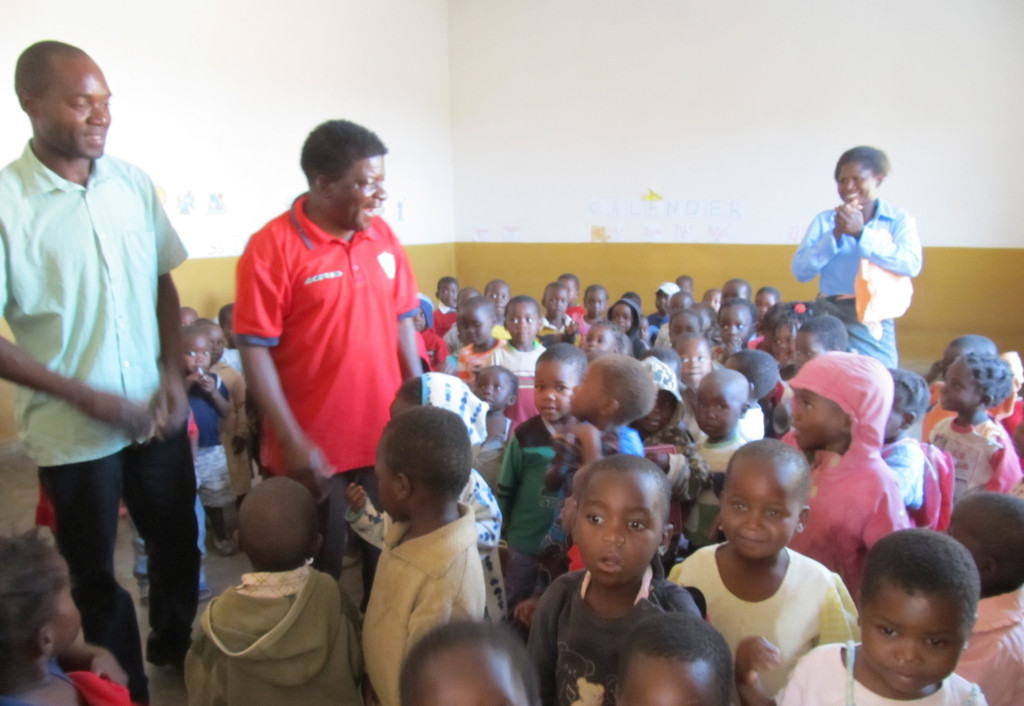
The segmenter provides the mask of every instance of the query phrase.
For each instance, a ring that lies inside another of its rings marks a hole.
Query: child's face
[[[757,320],[758,326],[761,322],[766,312],[773,306],[778,303],[778,300],[773,293],[767,292],[759,292],[755,298],[755,307],[756,305],[758,319]]]
[[[837,403],[809,390],[794,387],[794,399],[791,425],[797,442],[801,449],[805,451],[827,450],[842,454],[848,449],[851,438],[850,431],[852,422]]]
[[[727,706],[727,700],[723,701],[714,668],[706,661],[687,662],[669,657],[641,654],[631,656],[626,673],[618,686],[616,703],[621,706]]]
[[[489,297],[494,303],[500,317],[504,314],[505,308],[511,296],[509,285],[503,283],[487,287],[485,292],[485,296]]]
[[[675,317],[670,324],[669,333],[670,342],[674,346],[676,341],[682,336],[687,334],[702,335],[701,322],[699,316],[690,315],[686,315]]]
[[[754,323],[751,319],[749,310],[744,306],[729,306],[721,310],[719,318],[721,335],[723,344],[728,350],[737,351],[741,349],[750,338]]]
[[[666,545],[670,537],[670,528],[666,527],[664,519],[666,511],[655,484],[652,479],[634,473],[601,472],[588,479],[587,488],[577,502],[577,513],[573,527],[573,538],[579,548],[583,562],[597,585],[608,587],[628,585],[639,581],[661,546]]]
[[[679,402],[672,394],[664,390],[658,390],[654,408],[648,415],[636,421],[633,425],[644,437],[661,430],[669,423],[676,411]]]
[[[585,374],[582,381],[574,391],[570,409],[573,416],[583,421],[593,422],[599,419],[608,400],[605,390],[603,376],[600,371],[590,368]]]
[[[541,417],[550,424],[560,421],[570,413],[571,402],[576,388],[580,381],[575,369],[568,364],[558,361],[544,361],[538,363],[536,367],[533,393],[535,405]]]
[[[455,308],[457,303],[458,293],[458,282],[448,282],[439,286],[436,295],[439,301],[449,308]]]
[[[509,378],[509,374],[498,370],[486,369],[477,374],[474,386],[475,395],[490,405],[491,411],[504,411],[514,399],[512,391],[512,382]]]
[[[492,331],[494,327],[494,316],[492,307],[482,305],[466,309],[458,314],[458,328],[460,338],[464,345],[471,345],[485,348],[492,338]]]
[[[634,318],[633,310],[626,303],[617,303],[610,309],[608,319],[615,325],[624,332],[628,332],[633,325]]]
[[[616,338],[614,332],[603,326],[599,327],[593,327],[589,329],[580,350],[586,353],[589,360],[593,354],[614,352],[616,345]]]
[[[772,347],[772,353],[780,367],[792,364],[795,360],[795,340],[797,332],[796,327],[789,323],[783,323],[776,328],[774,341]]]
[[[444,704],[452,706],[528,706],[529,702],[521,676],[514,670],[512,660],[489,647],[483,648],[467,645],[445,650],[431,656],[415,690],[416,700],[409,706],[429,706],[435,704]]]
[[[601,317],[607,306],[607,292],[603,289],[596,289],[587,293],[584,302],[587,313],[587,317],[591,320]]]
[[[66,650],[77,640],[81,627],[81,616],[73,600],[69,581],[58,594],[55,603],[55,613],[49,624],[53,632],[53,656],[58,655]]]
[[[567,295],[569,304],[574,304],[577,302],[579,294],[579,288],[575,281],[568,279],[564,279],[562,280],[558,280],[559,284],[563,285],[567,291]]]
[[[530,351],[541,327],[541,322],[539,312],[534,305],[528,302],[520,302],[506,308],[505,317],[505,326],[511,337],[510,341],[514,348],[523,351]]]
[[[747,408],[749,392],[742,384],[729,383],[723,384],[713,376],[703,379],[698,387],[696,417],[698,425],[712,443],[729,439],[734,435],[739,419]]]
[[[417,331],[421,333],[426,329],[426,317],[421,307],[416,310],[413,318],[414,322],[414,326]]]
[[[220,327],[211,325],[204,328],[204,332],[208,340],[210,347],[210,366],[214,365],[219,362],[223,355],[225,348],[225,337],[223,332]]]
[[[816,334],[808,331],[799,331],[796,335],[793,360],[798,367],[802,367],[806,362],[827,352],[824,346],[819,342]]]
[[[568,289],[563,286],[550,286],[545,289],[542,303],[545,309],[546,317],[550,320],[559,319],[564,316],[568,306],[569,298],[569,294]]]
[[[648,318],[645,316],[641,316],[640,319],[639,335],[641,339],[645,341],[649,340],[650,336],[650,326]]]
[[[681,380],[690,390],[697,390],[701,381],[712,369],[712,364],[710,347],[706,339],[688,339],[680,342],[676,349],[681,359]]]
[[[709,305],[717,312],[720,308],[722,300],[722,294],[721,290],[715,289],[710,289],[705,292],[702,299],[702,303]]]
[[[655,296],[655,304],[657,312],[662,315],[666,315],[668,313],[669,295],[659,289]]]
[[[233,309],[227,309],[221,317],[219,323],[225,337],[227,345],[232,348],[235,348],[233,325]]]
[[[206,335],[197,333],[187,336],[183,342],[185,351],[184,354],[184,361],[187,374],[193,374],[201,371],[204,372],[209,369],[211,362],[211,349],[209,341]]]
[[[681,291],[671,296],[669,300],[668,309],[669,314],[675,314],[688,308],[692,305],[693,301],[691,293]]]
[[[392,472],[384,460],[382,452],[378,449],[374,468],[378,483],[378,493],[381,509],[386,512],[396,521],[404,521],[408,518],[399,499],[402,480],[400,476]]]
[[[880,696],[896,700],[921,699],[936,692],[943,680],[953,672],[970,633],[962,618],[958,604],[953,597],[940,594],[910,594],[897,585],[885,581],[871,601],[861,606],[859,621],[862,633],[862,643],[855,662],[855,676],[858,682]]]
[[[686,292],[692,295],[693,293],[693,279],[688,276],[684,275],[677,278],[676,283],[678,287],[679,285],[681,291]]]
[[[981,386],[974,378],[965,362],[958,358],[946,371],[944,384],[941,391],[941,402],[943,409],[965,415],[973,414],[980,408],[987,405],[987,401]]]
[[[910,415],[911,419],[908,424],[908,415],[895,402],[887,420],[884,435],[884,439],[885,443],[891,443],[897,440],[902,432],[912,424],[914,415]]]
[[[733,460],[721,499],[721,516],[722,528],[730,545],[738,556],[750,561],[775,557],[789,542],[801,523],[806,520],[808,509],[798,494],[796,474],[781,468],[770,458],[743,457]]]
[[[721,296],[722,301],[729,301],[736,298],[749,298],[749,291],[742,284],[732,281],[730,281],[723,284]]]

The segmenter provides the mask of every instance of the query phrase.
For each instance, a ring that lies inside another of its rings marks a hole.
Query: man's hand
[[[184,428],[189,412],[189,407],[183,381],[180,377],[169,375],[166,370],[161,370],[161,385],[153,399],[152,406],[156,424],[155,435],[158,439],[165,439]]]
[[[155,433],[155,424],[154,415],[148,407],[134,403],[120,396],[93,390],[82,402],[79,406],[80,410],[87,415],[122,431],[133,439],[148,439]]]
[[[304,437],[299,439],[282,440],[281,446],[287,475],[305,486],[312,494],[318,503],[328,492],[327,481],[334,473],[334,469],[317,446]]]

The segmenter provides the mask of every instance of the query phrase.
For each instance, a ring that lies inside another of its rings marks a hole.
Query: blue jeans
[[[55,509],[57,545],[68,564],[76,604],[81,614],[85,640],[111,650],[129,676],[129,688],[133,701],[148,700],[148,687],[144,669],[138,623],[130,594],[117,583],[114,574],[114,550],[118,526],[118,508],[122,497],[146,547],[150,585],[149,632],[146,657],[157,664],[181,663],[190,644],[191,624],[196,613],[199,560],[195,506],[195,479],[188,439],[183,431],[172,438],[124,448],[116,454],[91,461],[39,468],[39,480]]]
[[[883,363],[886,368],[893,369],[898,367],[898,352],[896,342],[894,320],[890,319],[882,322],[882,336],[879,341],[873,337],[866,326],[858,321],[854,298],[839,299],[819,295],[815,303],[818,312],[834,316],[843,321],[849,336],[850,347],[853,351],[873,357]]]

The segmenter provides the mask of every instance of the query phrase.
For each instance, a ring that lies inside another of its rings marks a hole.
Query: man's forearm
[[[5,338],[0,337],[0,377],[14,383],[64,400],[77,407],[87,406],[88,398],[96,392],[77,379],[66,377],[50,370],[44,365],[33,358],[23,349]]]
[[[283,391],[277,370],[268,348],[263,346],[240,344],[239,348],[246,380],[248,399],[252,400],[261,416],[270,423],[281,440],[301,438],[304,433],[291,410]]]
[[[161,361],[167,374],[176,376],[180,378],[184,378],[184,365],[183,352],[181,344],[181,324],[180,301],[177,291],[170,274],[159,275],[158,283],[156,311],[161,350]]]
[[[416,331],[413,317],[406,317],[398,321],[398,353],[399,363],[403,380],[423,375],[422,363],[419,357],[416,341]]]

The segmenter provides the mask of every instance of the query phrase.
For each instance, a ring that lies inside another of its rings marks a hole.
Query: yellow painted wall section
[[[812,298],[816,291],[815,283],[798,284],[788,271],[793,246],[693,244],[542,244],[448,243],[407,247],[422,292],[433,297],[437,278],[454,273],[462,286],[483,287],[489,279],[500,278],[509,281],[514,294],[527,293],[539,299],[546,284],[567,270],[578,275],[584,287],[591,283],[605,284],[613,298],[630,289],[642,294],[647,312],[653,309],[653,294],[659,283],[687,273],[694,277],[698,297],[707,288],[718,286],[733,275],[746,278],[755,288],[768,284],[779,287],[788,299]],[[925,248],[924,271],[915,281],[915,297],[910,311],[898,323],[899,346],[904,359],[922,362],[938,358],[950,339],[968,332],[992,337],[1001,350],[1024,350],[1024,331],[1018,310],[1024,299],[1024,249]],[[220,306],[234,299],[235,258],[188,260],[173,273],[183,304],[195,307],[203,316],[215,317]],[[12,415],[13,386],[0,382],[0,442],[17,438]],[[4,321],[0,333],[10,338],[10,331]]]

